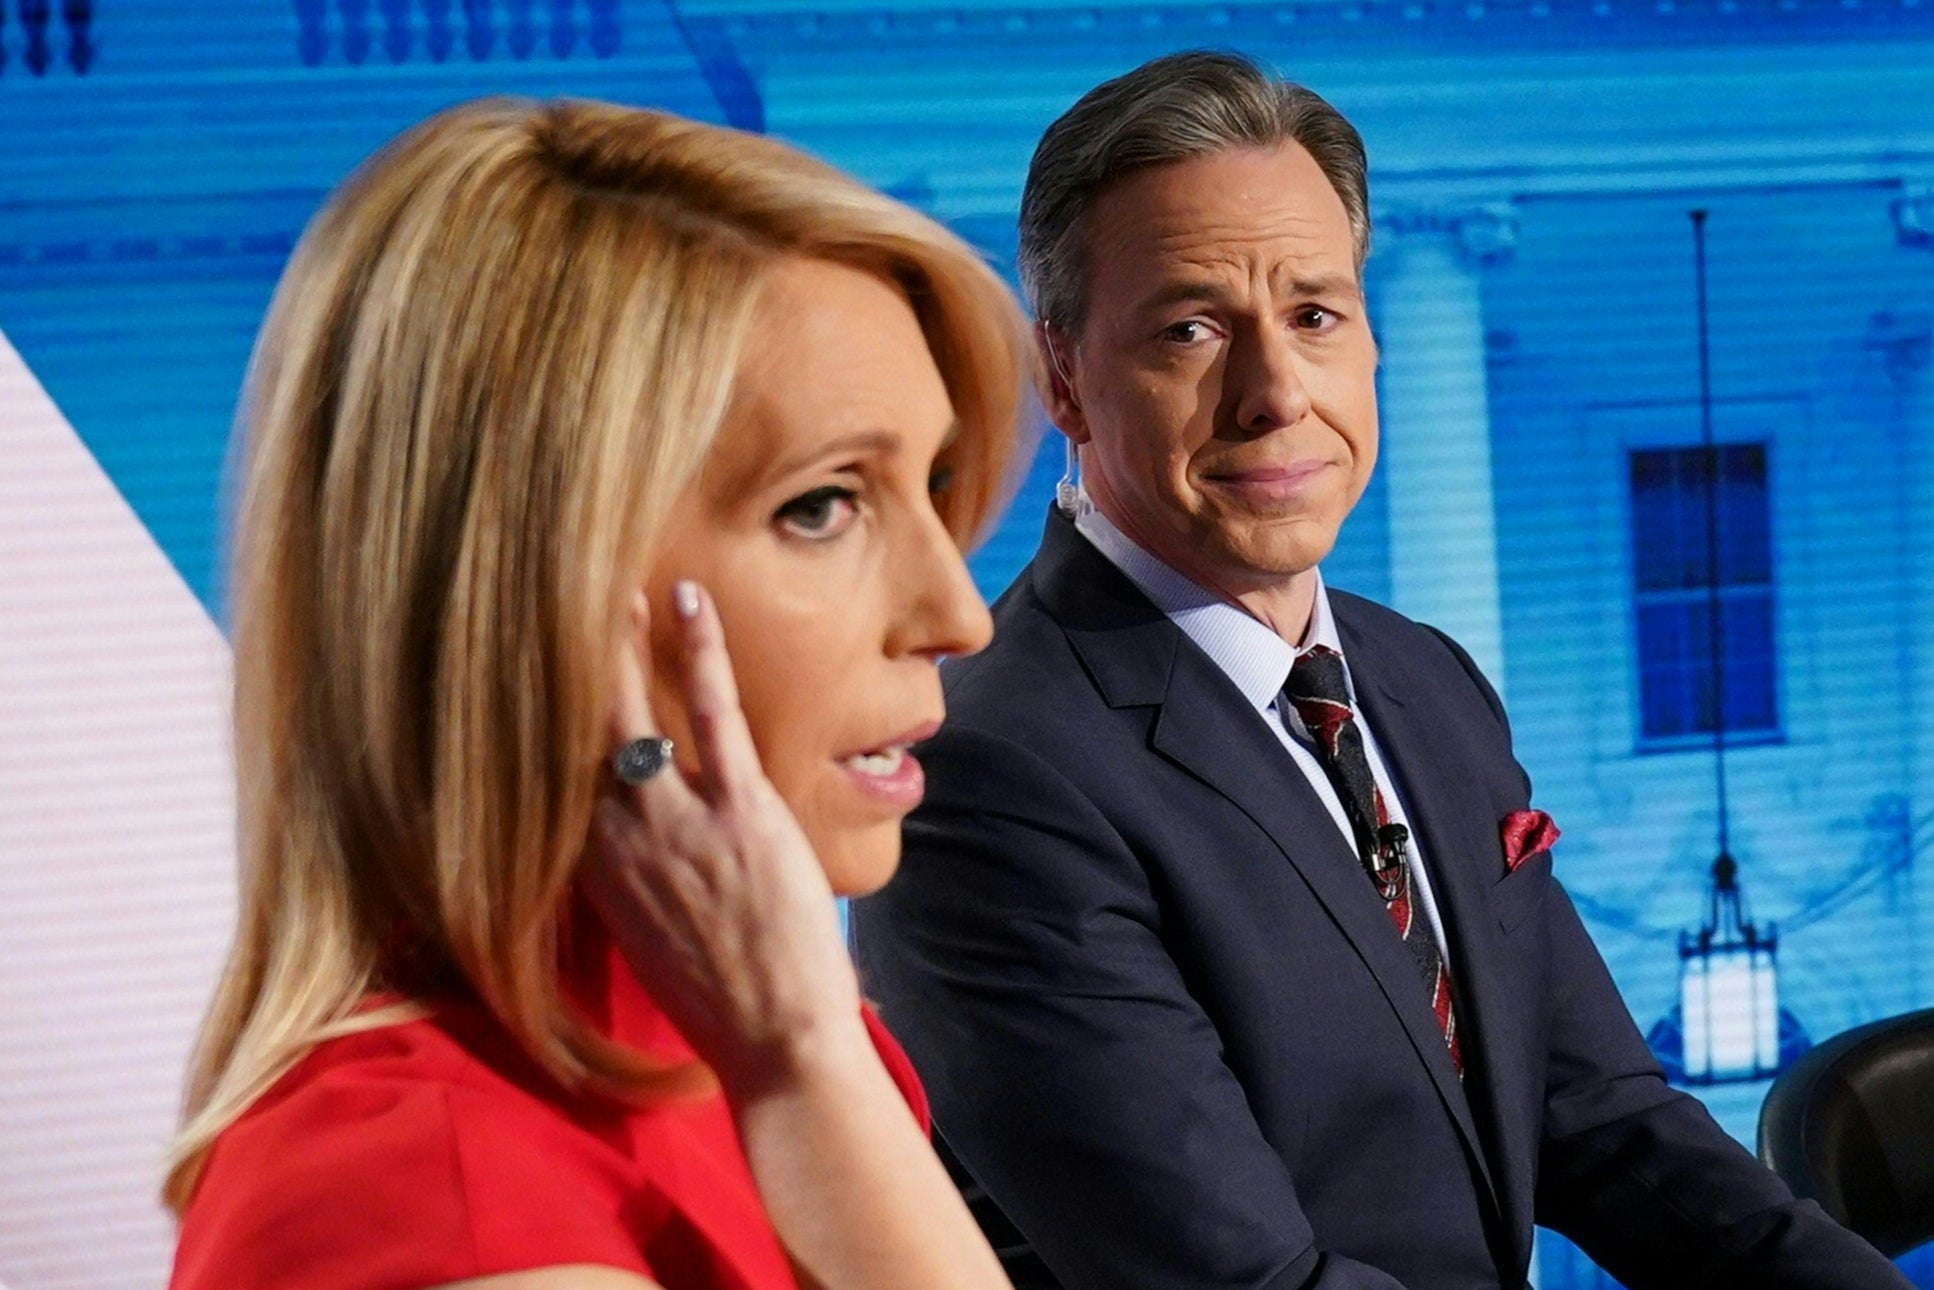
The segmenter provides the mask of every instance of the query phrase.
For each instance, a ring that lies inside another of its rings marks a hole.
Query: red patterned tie
[[[1429,929],[1413,905],[1407,854],[1408,830],[1390,819],[1382,791],[1376,784],[1348,693],[1342,656],[1334,650],[1319,644],[1299,654],[1283,693],[1313,737],[1317,756],[1340,799],[1350,823],[1360,858],[1392,921],[1421,970],[1454,1068],[1462,1078],[1463,1064],[1447,969]]]

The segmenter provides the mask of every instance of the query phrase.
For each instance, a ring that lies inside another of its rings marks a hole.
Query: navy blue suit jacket
[[[1424,845],[1447,935],[1467,1073],[1453,1072],[1417,970],[1339,829],[1265,724],[1218,668],[1056,512],[1037,557],[996,607],[993,645],[944,669],[950,717],[922,752],[929,797],[908,822],[902,872],[852,911],[863,982],[928,1084],[937,1130],[1017,1282],[1105,1290],[1223,1287],[1490,1290],[1524,1285],[1534,1220],[1567,1233],[1629,1286],[1906,1287],[1890,1264],[1786,1188],[1719,1129],[1699,1103],[1667,1086],[1544,853],[1507,874],[1499,823],[1530,800],[1498,699],[1467,656],[1445,636],[1352,595],[1331,597],[1359,700]]]

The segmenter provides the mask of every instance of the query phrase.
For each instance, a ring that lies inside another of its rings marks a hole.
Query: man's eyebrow
[[[1139,307],[1144,310],[1153,311],[1178,303],[1218,303],[1228,298],[1230,293],[1224,284],[1208,280],[1180,279],[1161,285],[1141,301]],[[1331,296],[1339,294],[1354,295],[1359,289],[1357,281],[1352,275],[1333,273],[1306,277],[1293,277],[1281,282],[1279,290],[1289,298],[1305,298]]]
[[[1143,310],[1152,311],[1178,303],[1215,303],[1226,298],[1229,293],[1221,284],[1212,281],[1181,279],[1167,282],[1142,299],[1139,306]]]
[[[1328,273],[1305,278],[1291,278],[1285,285],[1288,294],[1294,297],[1319,297],[1338,294],[1355,294],[1360,290],[1358,280],[1352,275],[1337,273]]]

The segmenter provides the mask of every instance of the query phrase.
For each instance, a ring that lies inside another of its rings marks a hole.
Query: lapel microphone
[[[1078,454],[1073,441],[1064,438],[1066,455],[1063,475],[1056,485],[1056,505],[1064,515],[1071,519],[1076,516],[1079,498],[1079,489],[1077,481],[1078,463]]]
[[[1079,503],[1078,468],[1078,453],[1073,440],[1064,435],[1065,455],[1064,473],[1056,486],[1056,506],[1067,518],[1076,518]],[[1052,324],[1042,320],[1037,325],[1037,334],[1061,389],[1072,402],[1073,396],[1072,380],[1055,345]]]

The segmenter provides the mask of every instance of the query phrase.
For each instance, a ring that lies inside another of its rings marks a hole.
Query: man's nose
[[[1240,330],[1229,347],[1225,370],[1225,397],[1233,401],[1235,425],[1246,434],[1259,434],[1300,421],[1309,411],[1310,401],[1294,339],[1283,326],[1260,326]]]
[[[889,657],[916,655],[934,658],[972,654],[992,640],[992,617],[971,577],[957,545],[936,513],[920,519],[917,530],[901,548],[900,566],[895,575],[897,602],[887,645]]]

